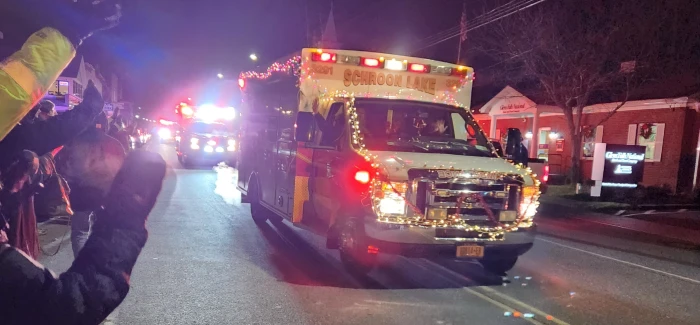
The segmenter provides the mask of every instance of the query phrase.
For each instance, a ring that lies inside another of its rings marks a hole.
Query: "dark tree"
[[[504,81],[510,83],[529,82],[536,85],[537,96],[561,108],[568,126],[568,136],[571,140],[571,178],[573,182],[580,182],[580,161],[584,128],[583,109],[589,105],[602,102],[618,102],[602,119],[592,122],[594,127],[606,121],[643,85],[680,71],[692,55],[693,49],[698,44],[697,35],[688,29],[684,19],[692,19],[687,14],[692,11],[692,0],[655,0],[633,1],[599,0],[560,0],[550,1],[507,18],[482,32],[479,38],[479,49],[491,56],[497,63],[497,75],[506,76]]]

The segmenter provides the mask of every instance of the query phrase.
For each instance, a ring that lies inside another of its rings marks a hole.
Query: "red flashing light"
[[[459,67],[452,68],[452,71],[451,75],[455,76],[466,77],[468,73],[468,68],[463,66],[459,66]]]
[[[414,63],[410,63],[408,67],[408,70],[414,72],[418,72],[425,73],[430,71],[430,66],[428,65]]]
[[[360,170],[355,173],[354,179],[361,184],[367,184],[371,181],[371,177],[370,172],[364,170]]]
[[[362,66],[371,67],[379,67],[380,65],[380,60],[372,58],[362,58],[361,60],[361,64]]]
[[[187,106],[183,106],[181,109],[181,112],[183,116],[190,117],[194,115],[194,111],[191,107]]]
[[[336,62],[337,60],[337,55],[333,53],[323,52],[315,52],[313,53],[312,54],[312,61],[331,62]]]
[[[246,83],[245,79],[241,78],[238,79],[238,84],[241,89],[243,89],[244,88]]]
[[[367,246],[367,252],[370,254],[378,254],[379,252],[379,248],[375,246],[371,245],[368,245],[370,246]]]
[[[543,172],[542,181],[546,183],[547,182],[548,182],[549,175],[550,171],[550,166],[545,164]]]

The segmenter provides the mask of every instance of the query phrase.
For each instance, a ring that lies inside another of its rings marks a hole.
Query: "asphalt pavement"
[[[240,194],[235,188],[237,172],[229,167],[183,169],[177,161],[173,147],[153,143],[148,149],[160,152],[170,165],[163,191],[148,221],[149,239],[133,272],[131,292],[119,309],[116,324],[490,324],[700,324],[700,281],[699,252],[650,244],[636,245],[623,239],[597,235],[593,243],[576,237],[586,237],[561,224],[546,224],[549,235],[540,235],[533,249],[521,257],[514,269],[505,278],[487,273],[476,263],[468,261],[413,259],[380,254],[380,266],[367,276],[355,276],[345,272],[336,251],[325,249],[323,239],[287,223],[256,225],[250,217],[249,205],[240,203]],[[60,245],[52,244],[52,249],[60,248],[57,255],[44,257],[41,261],[58,273],[67,269],[72,260],[69,240]]]

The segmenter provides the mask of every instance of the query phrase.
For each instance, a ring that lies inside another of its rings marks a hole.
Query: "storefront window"
[[[83,86],[79,83],[75,81],[73,81],[73,95],[75,95],[81,97],[83,96]]]
[[[639,123],[629,125],[628,144],[634,144],[646,147],[645,156],[645,161],[657,162],[661,160],[661,155],[663,144],[664,131],[665,123]]]
[[[69,82],[67,81],[57,80],[48,91],[49,95],[60,96],[65,95],[69,93]]]
[[[653,159],[655,149],[657,133],[658,129],[656,124],[652,123],[642,123],[638,124],[637,145],[645,146],[646,150],[645,155],[647,161]]]
[[[595,146],[596,143],[602,143],[602,138],[603,126],[601,125],[594,128],[592,127],[588,127],[584,128],[582,136],[582,154],[583,158],[592,158],[594,154]]]

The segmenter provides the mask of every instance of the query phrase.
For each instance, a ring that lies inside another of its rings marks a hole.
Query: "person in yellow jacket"
[[[76,48],[88,37],[97,31],[113,27],[117,24],[121,15],[121,4],[115,0],[11,0],[3,5],[3,9],[22,17],[29,23],[45,24],[28,39],[20,49],[0,64],[0,142],[46,93],[62,72],[75,56]],[[56,15],[58,11],[66,15]]]

